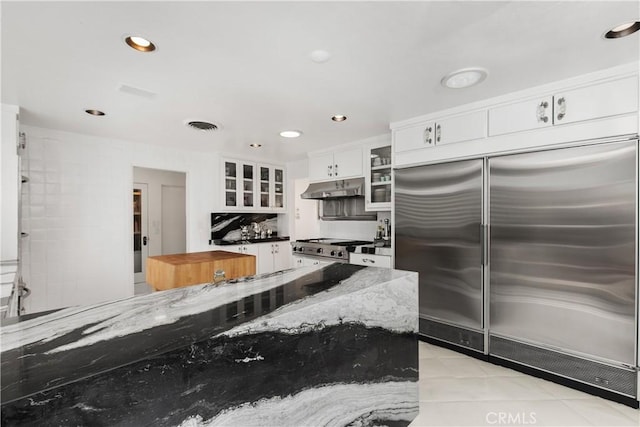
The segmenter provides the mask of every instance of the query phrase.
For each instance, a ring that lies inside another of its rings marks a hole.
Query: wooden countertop
[[[205,252],[201,252],[155,256],[148,257],[149,258],[173,265],[177,265],[190,264],[223,260],[240,258],[245,257],[253,257],[253,255],[243,254],[225,251],[207,251]]]
[[[215,272],[220,270],[224,271],[225,279],[229,280],[256,274],[256,257],[252,255],[223,251],[208,251],[202,252],[166,255],[148,257],[146,263],[146,282],[156,290],[165,290],[185,286],[212,282]]]

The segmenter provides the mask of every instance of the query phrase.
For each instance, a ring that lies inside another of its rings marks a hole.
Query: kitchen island
[[[214,281],[214,274],[221,271],[227,279],[234,279],[256,274],[256,256],[225,251],[211,251],[153,256],[148,257],[146,261],[146,282],[156,290],[165,290],[179,287],[205,283]]]
[[[227,282],[217,287],[210,285],[189,286],[87,307],[68,308],[2,327],[2,425],[135,425],[174,426],[257,425],[262,426],[408,425],[418,413],[418,273],[334,263],[323,266],[313,266]]]

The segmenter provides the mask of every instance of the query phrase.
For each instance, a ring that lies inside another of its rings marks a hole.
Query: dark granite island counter
[[[300,268],[219,286],[201,285],[165,291],[87,307],[70,308],[2,327],[2,398],[1,425],[128,426],[279,426],[408,425],[418,413],[418,273],[342,264]]]

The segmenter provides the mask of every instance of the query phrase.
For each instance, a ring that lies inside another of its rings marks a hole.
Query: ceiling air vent
[[[212,123],[201,121],[189,121],[186,125],[194,129],[204,131],[214,131],[218,129],[218,126]]]

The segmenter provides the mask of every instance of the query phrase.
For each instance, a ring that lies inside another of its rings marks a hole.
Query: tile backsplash
[[[210,244],[217,240],[234,241],[241,240],[241,226],[250,226],[254,222],[260,225],[263,230],[272,229],[272,236],[278,236],[277,223],[277,214],[265,213],[211,213],[211,239]],[[250,227],[250,237],[253,237],[253,233]]]

